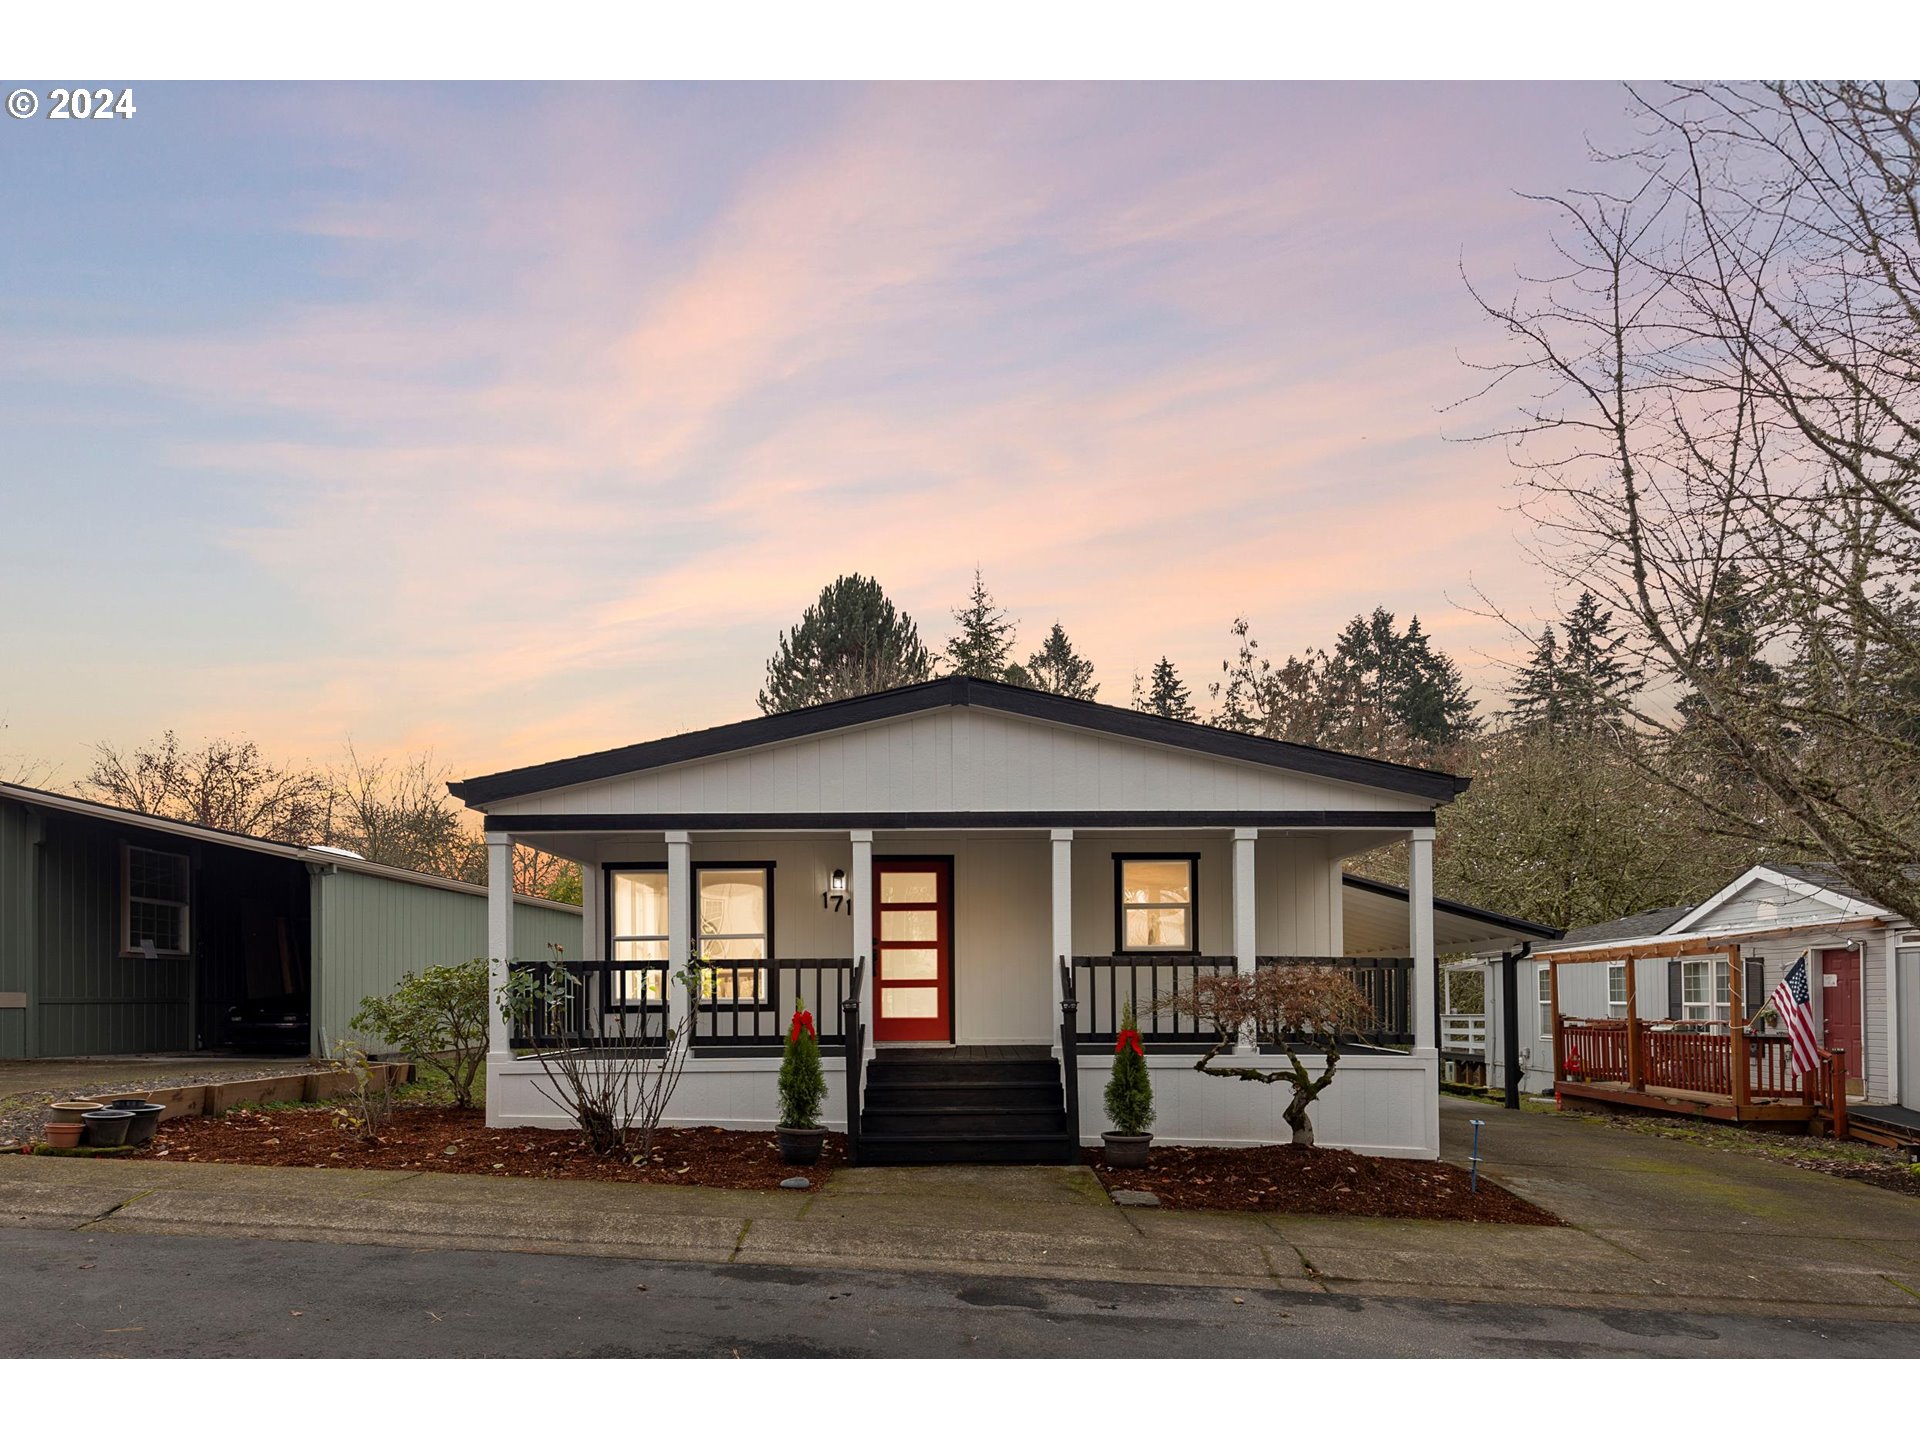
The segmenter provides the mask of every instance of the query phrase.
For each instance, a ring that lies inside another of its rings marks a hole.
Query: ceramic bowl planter
[[[1102,1134],[1105,1164],[1113,1168],[1143,1168],[1147,1162],[1152,1137],[1150,1133],[1130,1134],[1109,1131]]]
[[[103,1101],[95,1100],[67,1100],[54,1102],[48,1106],[50,1123],[84,1123],[84,1117],[88,1112],[102,1108]]]
[[[85,1126],[81,1121],[54,1121],[48,1123],[44,1128],[45,1141],[51,1148],[74,1148],[80,1145]]]
[[[127,1131],[125,1143],[136,1145],[148,1144],[154,1138],[158,1123],[168,1107],[147,1100],[142,1097],[124,1097],[109,1101],[111,1108],[128,1111],[132,1117]]]
[[[779,1153],[783,1163],[799,1166],[811,1166],[819,1160],[829,1130],[823,1127],[800,1128],[777,1126],[775,1134]]]
[[[109,1148],[125,1145],[127,1132],[133,1117],[128,1111],[108,1108],[92,1110],[85,1115],[85,1144],[92,1147]]]

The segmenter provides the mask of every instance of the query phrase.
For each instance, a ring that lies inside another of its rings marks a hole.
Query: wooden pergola
[[[1695,936],[1604,944],[1537,956],[1548,966],[1556,1095],[1741,1121],[1827,1121],[1841,1137],[1846,1128],[1845,1052],[1822,1050],[1820,1067],[1797,1083],[1787,1080],[1785,1036],[1753,1037],[1747,1027],[1743,945],[1798,936],[1805,927],[1785,927],[1730,936]],[[1644,1021],[1639,1015],[1636,974],[1639,960],[1724,960],[1728,975],[1727,1035]],[[1625,1021],[1565,1017],[1561,1012],[1559,972],[1563,965],[1625,962]],[[1881,920],[1869,919],[1826,926],[1828,930],[1878,926]],[[1649,1056],[1650,1033],[1660,1053]]]

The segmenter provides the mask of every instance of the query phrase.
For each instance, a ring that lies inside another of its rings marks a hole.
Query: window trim
[[[1539,1026],[1539,1038],[1544,1042],[1551,1043],[1553,1032],[1553,989],[1552,968],[1550,963],[1542,962],[1536,968],[1536,1015]]]
[[[1163,852],[1114,852],[1112,856],[1114,868],[1113,890],[1114,900],[1114,954],[1158,956],[1179,955],[1200,955],[1200,902],[1200,852]],[[1188,911],[1188,945],[1184,947],[1129,947],[1126,942],[1125,918],[1128,909],[1158,909],[1181,908],[1162,904],[1129,906],[1125,899],[1124,868],[1126,863],[1136,861],[1181,861],[1189,866],[1189,900],[1184,908]]]
[[[1608,1015],[1610,1019],[1627,1019],[1627,1007],[1626,968],[1628,961],[1607,961],[1607,1001]],[[1613,978],[1617,973],[1621,978],[1621,997],[1617,1002],[1613,997]]]
[[[691,1001],[693,1008],[770,1011],[774,1009],[774,962],[777,954],[775,936],[776,913],[775,862],[754,860],[713,860],[692,863],[689,868],[689,933],[692,945],[698,952],[704,938],[699,917],[703,872],[763,870],[765,877],[765,954],[760,963],[759,996],[752,1002],[693,994]]]
[[[1689,1024],[1729,1024],[1731,1011],[1730,972],[1726,959],[1722,957],[1695,956],[1681,958],[1681,1022]],[[1688,1001],[1686,997],[1687,976],[1690,967],[1707,967],[1707,1001],[1702,1004]],[[1728,978],[1728,1001],[1723,1005],[1720,999],[1720,980],[1723,975]],[[1705,1017],[1688,1014],[1689,1009],[1706,1009]]]
[[[657,938],[650,936],[615,937],[615,899],[613,877],[620,873],[640,872],[665,874],[668,868],[665,861],[640,861],[636,862],[606,862],[602,864],[603,954],[607,964],[607,1009],[620,1012],[637,1012],[648,1009],[664,1009],[668,998],[667,989],[674,968],[671,953],[667,959],[660,998],[656,1001],[647,1000],[644,991],[636,1002],[625,997],[624,977],[621,983],[622,998],[616,1003],[611,998],[614,974],[631,967],[615,958],[614,949],[618,939],[647,940]],[[670,931],[663,939],[671,950]]]
[[[183,871],[185,899],[178,901],[142,898],[142,903],[173,906],[180,912],[180,936],[182,943],[179,948],[155,948],[155,958],[184,958],[193,955],[192,913],[194,888],[192,855],[185,851],[164,850],[123,840],[120,844],[120,958],[145,959],[146,951],[133,943],[131,915],[131,854],[136,850],[177,862]]]

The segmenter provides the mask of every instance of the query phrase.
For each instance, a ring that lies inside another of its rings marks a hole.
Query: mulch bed
[[[613,1180],[737,1189],[771,1189],[789,1177],[805,1176],[818,1185],[838,1162],[839,1137],[829,1137],[820,1162],[809,1168],[781,1163],[771,1132],[730,1131],[714,1127],[657,1130],[651,1161],[643,1167],[619,1158],[593,1155],[577,1131],[534,1128],[487,1129],[482,1112],[425,1106],[401,1106],[377,1144],[364,1144],[337,1124],[335,1111],[319,1107],[230,1111],[218,1116],[181,1117],[162,1123],[152,1144],[135,1153],[142,1159],[534,1177]]]
[[[1558,1226],[1560,1219],[1480,1176],[1477,1191],[1470,1189],[1468,1171],[1443,1162],[1371,1157],[1342,1150],[1281,1145],[1242,1148],[1155,1146],[1144,1169],[1108,1168],[1099,1149],[1085,1149],[1082,1154],[1108,1190],[1150,1190],[1165,1208],[1187,1210],[1228,1210]]]

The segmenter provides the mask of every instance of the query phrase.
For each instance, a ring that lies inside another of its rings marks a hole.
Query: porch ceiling
[[[1409,903],[1404,889],[1352,875],[1343,877],[1344,948],[1349,955],[1402,955],[1409,952]],[[1562,933],[1554,928],[1443,899],[1434,900],[1435,953],[1439,955],[1478,953],[1531,941],[1556,939]]]

